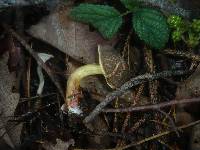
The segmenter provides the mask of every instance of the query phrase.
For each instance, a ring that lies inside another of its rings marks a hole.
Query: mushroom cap
[[[108,85],[112,88],[117,88],[119,87],[131,78],[130,70],[129,69],[128,65],[125,61],[121,56],[119,52],[114,49],[114,48],[109,45],[98,45],[99,63],[102,69],[104,75],[106,79]]]

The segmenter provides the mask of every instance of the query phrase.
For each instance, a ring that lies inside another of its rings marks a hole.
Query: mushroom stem
[[[73,98],[69,98],[72,96],[76,93],[80,86],[80,81],[84,78],[91,75],[102,74],[103,74],[102,70],[100,66],[101,65],[93,64],[89,64],[78,68],[69,76],[67,84],[66,96],[66,100],[65,100],[68,107],[70,107],[69,105],[72,99]]]
[[[65,104],[61,109],[65,111],[66,109],[65,105],[66,106],[67,104],[68,112],[79,114],[83,113],[79,107],[79,96],[78,92],[80,85],[80,81],[84,78],[91,75],[102,74],[105,78],[107,83],[111,88],[115,88],[119,87],[130,78],[130,72],[127,66],[128,66],[119,53],[116,51],[109,45],[102,46],[98,45],[99,63],[99,65],[95,64],[89,64],[81,67],[77,69],[72,73],[68,79],[67,86],[66,97]]]

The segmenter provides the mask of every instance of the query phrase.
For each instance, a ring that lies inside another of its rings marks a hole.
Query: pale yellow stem
[[[103,74],[102,70],[100,66],[101,65],[93,64],[87,64],[89,65],[85,65],[76,69],[69,77],[67,82],[66,99],[66,104],[68,104],[71,98],[68,98],[72,96],[73,96],[74,92],[78,90],[80,86],[80,81],[84,78],[91,75],[102,74]]]

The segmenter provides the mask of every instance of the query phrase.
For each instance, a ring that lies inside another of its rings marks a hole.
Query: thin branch
[[[114,100],[115,98],[120,96],[129,89],[133,87],[148,81],[158,80],[156,79],[163,78],[173,76],[182,75],[187,73],[184,71],[164,71],[159,73],[153,74],[149,74],[151,73],[144,74],[131,79],[125,83],[119,88],[113,92],[107,95],[104,101],[103,101],[99,104],[96,107],[84,120],[84,123],[87,123],[93,120],[103,109],[106,106]]]
[[[167,107],[174,105],[185,104],[197,103],[200,102],[200,97],[196,98],[188,99],[177,100],[174,100],[166,102],[158,103],[160,104],[147,105],[135,107],[131,107],[118,109],[104,109],[103,112],[108,112],[106,113],[110,112],[114,113],[115,112],[123,113],[124,112],[134,112],[143,111],[156,110]]]

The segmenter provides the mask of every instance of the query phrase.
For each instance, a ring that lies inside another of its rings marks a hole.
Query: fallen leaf
[[[180,99],[189,98],[200,96],[200,85],[199,87],[200,79],[200,64],[192,75],[180,84],[177,89],[176,95],[176,99]]]
[[[199,150],[200,148],[200,124],[195,125],[192,129],[192,133],[190,139],[190,147],[189,145],[190,148],[188,149],[193,150]]]
[[[8,52],[8,42],[7,38],[3,37],[5,38],[0,39],[0,56],[2,56],[7,50]]]
[[[15,125],[15,123],[8,123],[9,117],[14,115],[14,112],[18,103],[19,99],[19,94],[17,93],[12,93],[12,88],[15,81],[15,73],[9,73],[8,66],[7,68],[8,53],[5,53],[0,59],[0,103],[0,108],[1,112],[0,117],[0,126],[2,127],[0,130],[0,134],[9,146],[13,147],[20,144],[20,139],[22,124],[18,125]]]
[[[97,133],[97,134],[93,136],[88,136],[88,146],[94,149],[103,149],[109,147],[111,143],[111,137],[107,135],[102,135],[104,134],[102,133],[108,132],[108,127],[106,123],[102,118],[98,116],[92,123],[85,124],[87,128],[91,131],[95,133]],[[103,134],[101,135],[97,135],[99,134],[98,133]]]
[[[42,145],[43,148],[47,150],[68,150],[68,148],[72,145],[73,147],[75,143],[73,139],[70,139],[70,140],[66,142],[61,140],[62,139],[56,139],[56,143],[54,146],[53,144],[48,142],[49,141],[45,141]]]
[[[71,7],[60,7],[54,12],[42,20],[36,25],[32,26],[28,31],[28,33],[32,35],[34,37],[44,41],[50,44],[56,48],[82,63],[92,63],[96,62],[97,52],[97,45],[100,44],[106,43],[112,45],[116,44],[116,38],[110,41],[105,40],[98,32],[94,31],[90,31],[90,29],[88,25],[77,22],[74,21],[70,19],[68,15],[70,11]]]
[[[13,35],[7,34],[7,35],[3,35],[5,36],[4,38],[0,40],[0,55],[2,55],[6,52],[8,51],[9,52],[8,67],[10,72],[18,70],[17,69],[17,67],[19,63],[20,59],[20,55],[21,49],[19,45],[17,45],[16,40],[15,42],[12,36]]]
[[[190,77],[189,77],[184,81],[177,87],[176,95],[176,99],[178,100],[190,98],[199,97],[200,95],[200,85],[199,87],[200,79],[200,64],[195,71],[194,71]],[[200,104],[191,104],[187,105],[181,104],[183,105],[179,105],[179,107],[178,107],[180,111],[186,110],[187,112],[192,113],[192,115],[198,114],[200,112],[199,108]]]
[[[12,36],[10,35],[8,35],[8,49],[9,53],[8,66],[10,72],[16,71],[17,69],[17,67],[20,61],[21,55],[21,48],[19,44],[17,46],[17,42],[15,41],[14,40]]]

